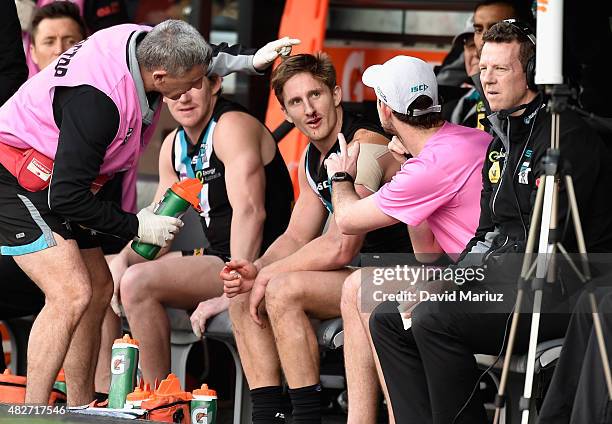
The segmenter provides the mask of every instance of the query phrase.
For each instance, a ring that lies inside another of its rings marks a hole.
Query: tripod
[[[557,250],[563,255],[574,272],[585,285],[592,309],[593,322],[602,362],[609,397],[612,401],[612,379],[597,305],[591,282],[591,276],[572,178],[569,174],[562,175],[559,164],[560,158],[559,138],[560,134],[560,114],[567,106],[570,91],[565,86],[554,86],[550,91],[551,97],[549,108],[552,117],[551,134],[551,145],[543,159],[544,173],[540,177],[520,276],[518,282],[518,290],[498,392],[495,401],[496,410],[493,424],[498,424],[502,408],[505,403],[505,390],[508,378],[510,362],[514,346],[523,299],[530,282],[534,295],[524,392],[519,404],[522,415],[521,424],[528,424],[534,375],[536,349],[539,329],[543,290],[546,283],[553,283],[555,279],[555,254]],[[564,178],[570,211],[576,236],[582,271],[578,269],[563,246],[558,240],[557,216],[559,181]],[[539,240],[537,258],[533,261],[534,249],[537,235],[538,222],[540,222]]]

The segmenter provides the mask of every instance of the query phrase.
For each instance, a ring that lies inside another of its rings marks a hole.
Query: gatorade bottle
[[[191,401],[191,420],[192,424],[215,424],[217,413],[217,396],[216,391],[208,388],[207,384],[203,384],[200,389],[197,389],[192,392],[193,398]]]
[[[154,207],[154,213],[158,215],[169,216],[178,218],[182,217],[190,205],[200,212],[198,195],[202,189],[202,184],[198,179],[192,178],[173,184],[166,192],[159,203]],[[134,241],[131,245],[132,249],[144,258],[149,260],[154,259],[161,248],[160,246]]]
[[[64,394],[66,394],[67,393],[65,376],[64,371],[62,368],[57,375],[55,383],[53,384],[53,388],[58,390]]]
[[[138,366],[139,350],[139,345],[137,340],[131,339],[127,333],[122,339],[116,339],[112,347],[111,368],[111,381],[108,400],[109,401],[108,408],[123,408],[125,403],[127,394],[132,392],[136,385],[136,375]]]

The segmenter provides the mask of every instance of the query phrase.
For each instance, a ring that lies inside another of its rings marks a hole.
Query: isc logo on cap
[[[411,87],[410,92],[412,93],[426,90],[429,87],[425,84],[422,84],[418,85]]]

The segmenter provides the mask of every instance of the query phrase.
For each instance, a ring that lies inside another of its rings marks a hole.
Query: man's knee
[[[120,282],[120,294],[123,305],[127,308],[131,305],[139,303],[146,299],[150,299],[152,295],[149,285],[151,275],[155,273],[155,270],[150,263],[143,263],[130,266],[123,275]]]
[[[69,284],[58,286],[57,290],[52,293],[45,294],[45,303],[51,307],[62,310],[62,314],[74,319],[80,318],[91,303],[93,298],[93,293],[90,281],[85,279],[72,280]]]
[[[341,310],[343,315],[346,313],[352,313],[358,308],[358,304],[360,296],[361,282],[361,271],[357,270],[346,278],[343,284],[341,302]]]
[[[270,316],[277,315],[290,308],[295,308],[296,304],[300,303],[304,296],[304,282],[293,273],[286,273],[275,277],[270,280],[266,288],[265,298],[267,311]]]
[[[423,302],[414,308],[411,314],[411,328],[415,339],[431,337],[431,333],[446,333],[449,329],[450,321],[444,317],[449,316],[442,312],[436,302]]]

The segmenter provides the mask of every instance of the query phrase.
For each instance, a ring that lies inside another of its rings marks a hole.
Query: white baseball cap
[[[413,116],[418,116],[433,112],[441,112],[441,107],[438,102],[437,83],[432,66],[420,59],[408,56],[397,56],[380,65],[374,65],[367,68],[363,74],[362,80],[365,85],[374,89],[378,98],[396,112]],[[422,95],[427,95],[433,102],[432,106],[422,110],[416,109],[408,110],[415,99]]]

